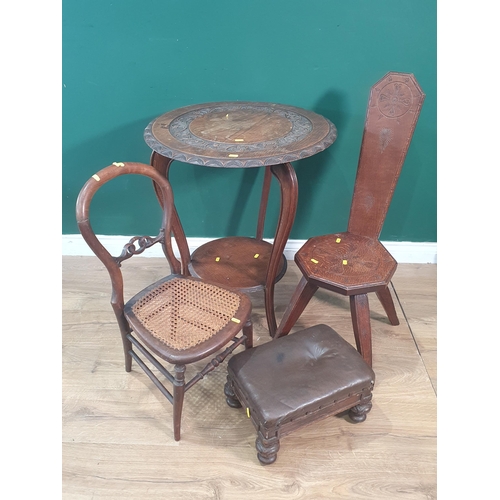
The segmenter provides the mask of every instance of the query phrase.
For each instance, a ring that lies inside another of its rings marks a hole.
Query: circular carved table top
[[[225,168],[245,168],[286,163],[311,156],[324,150],[334,142],[337,136],[336,126],[327,119],[313,112],[292,106],[269,103],[236,101],[199,104],[181,108],[165,113],[151,122],[145,130],[144,137],[147,144],[160,155],[186,163]]]

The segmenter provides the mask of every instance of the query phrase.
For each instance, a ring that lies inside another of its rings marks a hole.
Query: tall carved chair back
[[[151,166],[146,164],[117,162],[101,170],[92,176],[81,189],[76,206],[76,217],[81,234],[92,250],[107,268],[112,284],[111,304],[119,326],[125,355],[125,370],[130,373],[134,359],[173,406],[174,439],[178,441],[180,437],[180,423],[185,392],[221,363],[235,349],[243,343],[247,349],[252,346],[251,302],[247,296],[203,281],[188,274],[189,251],[184,233],[176,212],[169,181]],[[90,206],[96,192],[106,183],[117,177],[131,174],[146,176],[153,181],[162,205],[162,222],[157,236],[136,236],[127,242],[119,256],[114,256],[104,247],[95,233],[90,222]],[[170,266],[170,274],[135,294],[129,301],[124,301],[124,285],[121,266],[124,261],[147,250],[155,244],[160,244]],[[224,351],[218,354],[189,381],[185,380],[186,365],[211,356],[225,347]],[[149,366],[156,368],[173,386],[169,391]],[[176,258],[172,243],[173,232],[181,259]],[[174,365],[173,375],[159,360]]]
[[[319,287],[349,296],[354,334],[358,350],[368,364],[372,366],[372,350],[370,316],[367,293],[374,291],[382,304],[391,324],[398,325],[399,321],[388,285],[397,267],[396,261],[378,240],[409,148],[425,96],[413,75],[404,73],[389,72],[371,88],[360,153],[347,231],[310,238],[295,254],[295,261],[303,275],[282,318],[274,339],[288,334]]]
[[[373,238],[378,238],[382,229],[411,141],[425,96],[412,74],[390,72],[371,88],[366,117],[348,227],[349,232]]]

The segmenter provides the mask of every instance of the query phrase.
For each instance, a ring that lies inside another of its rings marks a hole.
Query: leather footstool
[[[355,422],[363,422],[371,408],[372,391],[375,379],[374,372],[364,361],[358,352],[332,329],[325,325],[318,325],[233,355],[229,362],[227,382],[224,389],[228,405],[235,408],[244,407],[257,431],[256,447],[258,460],[263,464],[272,464],[276,459],[281,437],[296,429],[321,418],[349,410],[349,418]]]

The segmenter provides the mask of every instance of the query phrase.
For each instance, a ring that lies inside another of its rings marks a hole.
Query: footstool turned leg
[[[226,396],[226,401],[229,406],[233,408],[241,408],[242,406],[240,402],[234,393],[232,385],[228,376],[228,379],[224,387],[224,393]]]
[[[360,403],[349,410],[349,416],[351,420],[355,423],[359,423],[365,421],[367,413],[371,410],[372,406],[371,398],[372,400],[372,394],[370,393],[361,399]]]
[[[265,438],[259,431],[256,441],[257,456],[260,462],[264,465],[272,464],[276,461],[277,455],[278,450],[279,452],[280,444],[279,439],[275,436],[269,438]]]

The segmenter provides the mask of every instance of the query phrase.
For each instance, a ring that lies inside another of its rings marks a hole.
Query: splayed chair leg
[[[371,334],[370,315],[369,304],[367,294],[362,294],[358,295],[350,295],[350,305],[352,321],[357,349],[367,364],[371,367],[372,365],[372,345]]]
[[[376,292],[376,294],[384,309],[389,320],[391,325],[395,326],[399,325],[399,319],[398,319],[394,304],[393,299],[388,286],[383,289]]]
[[[274,337],[275,339],[287,335],[295,324],[309,302],[318,288],[318,287],[309,283],[305,277],[302,277],[282,318],[279,326]]]

